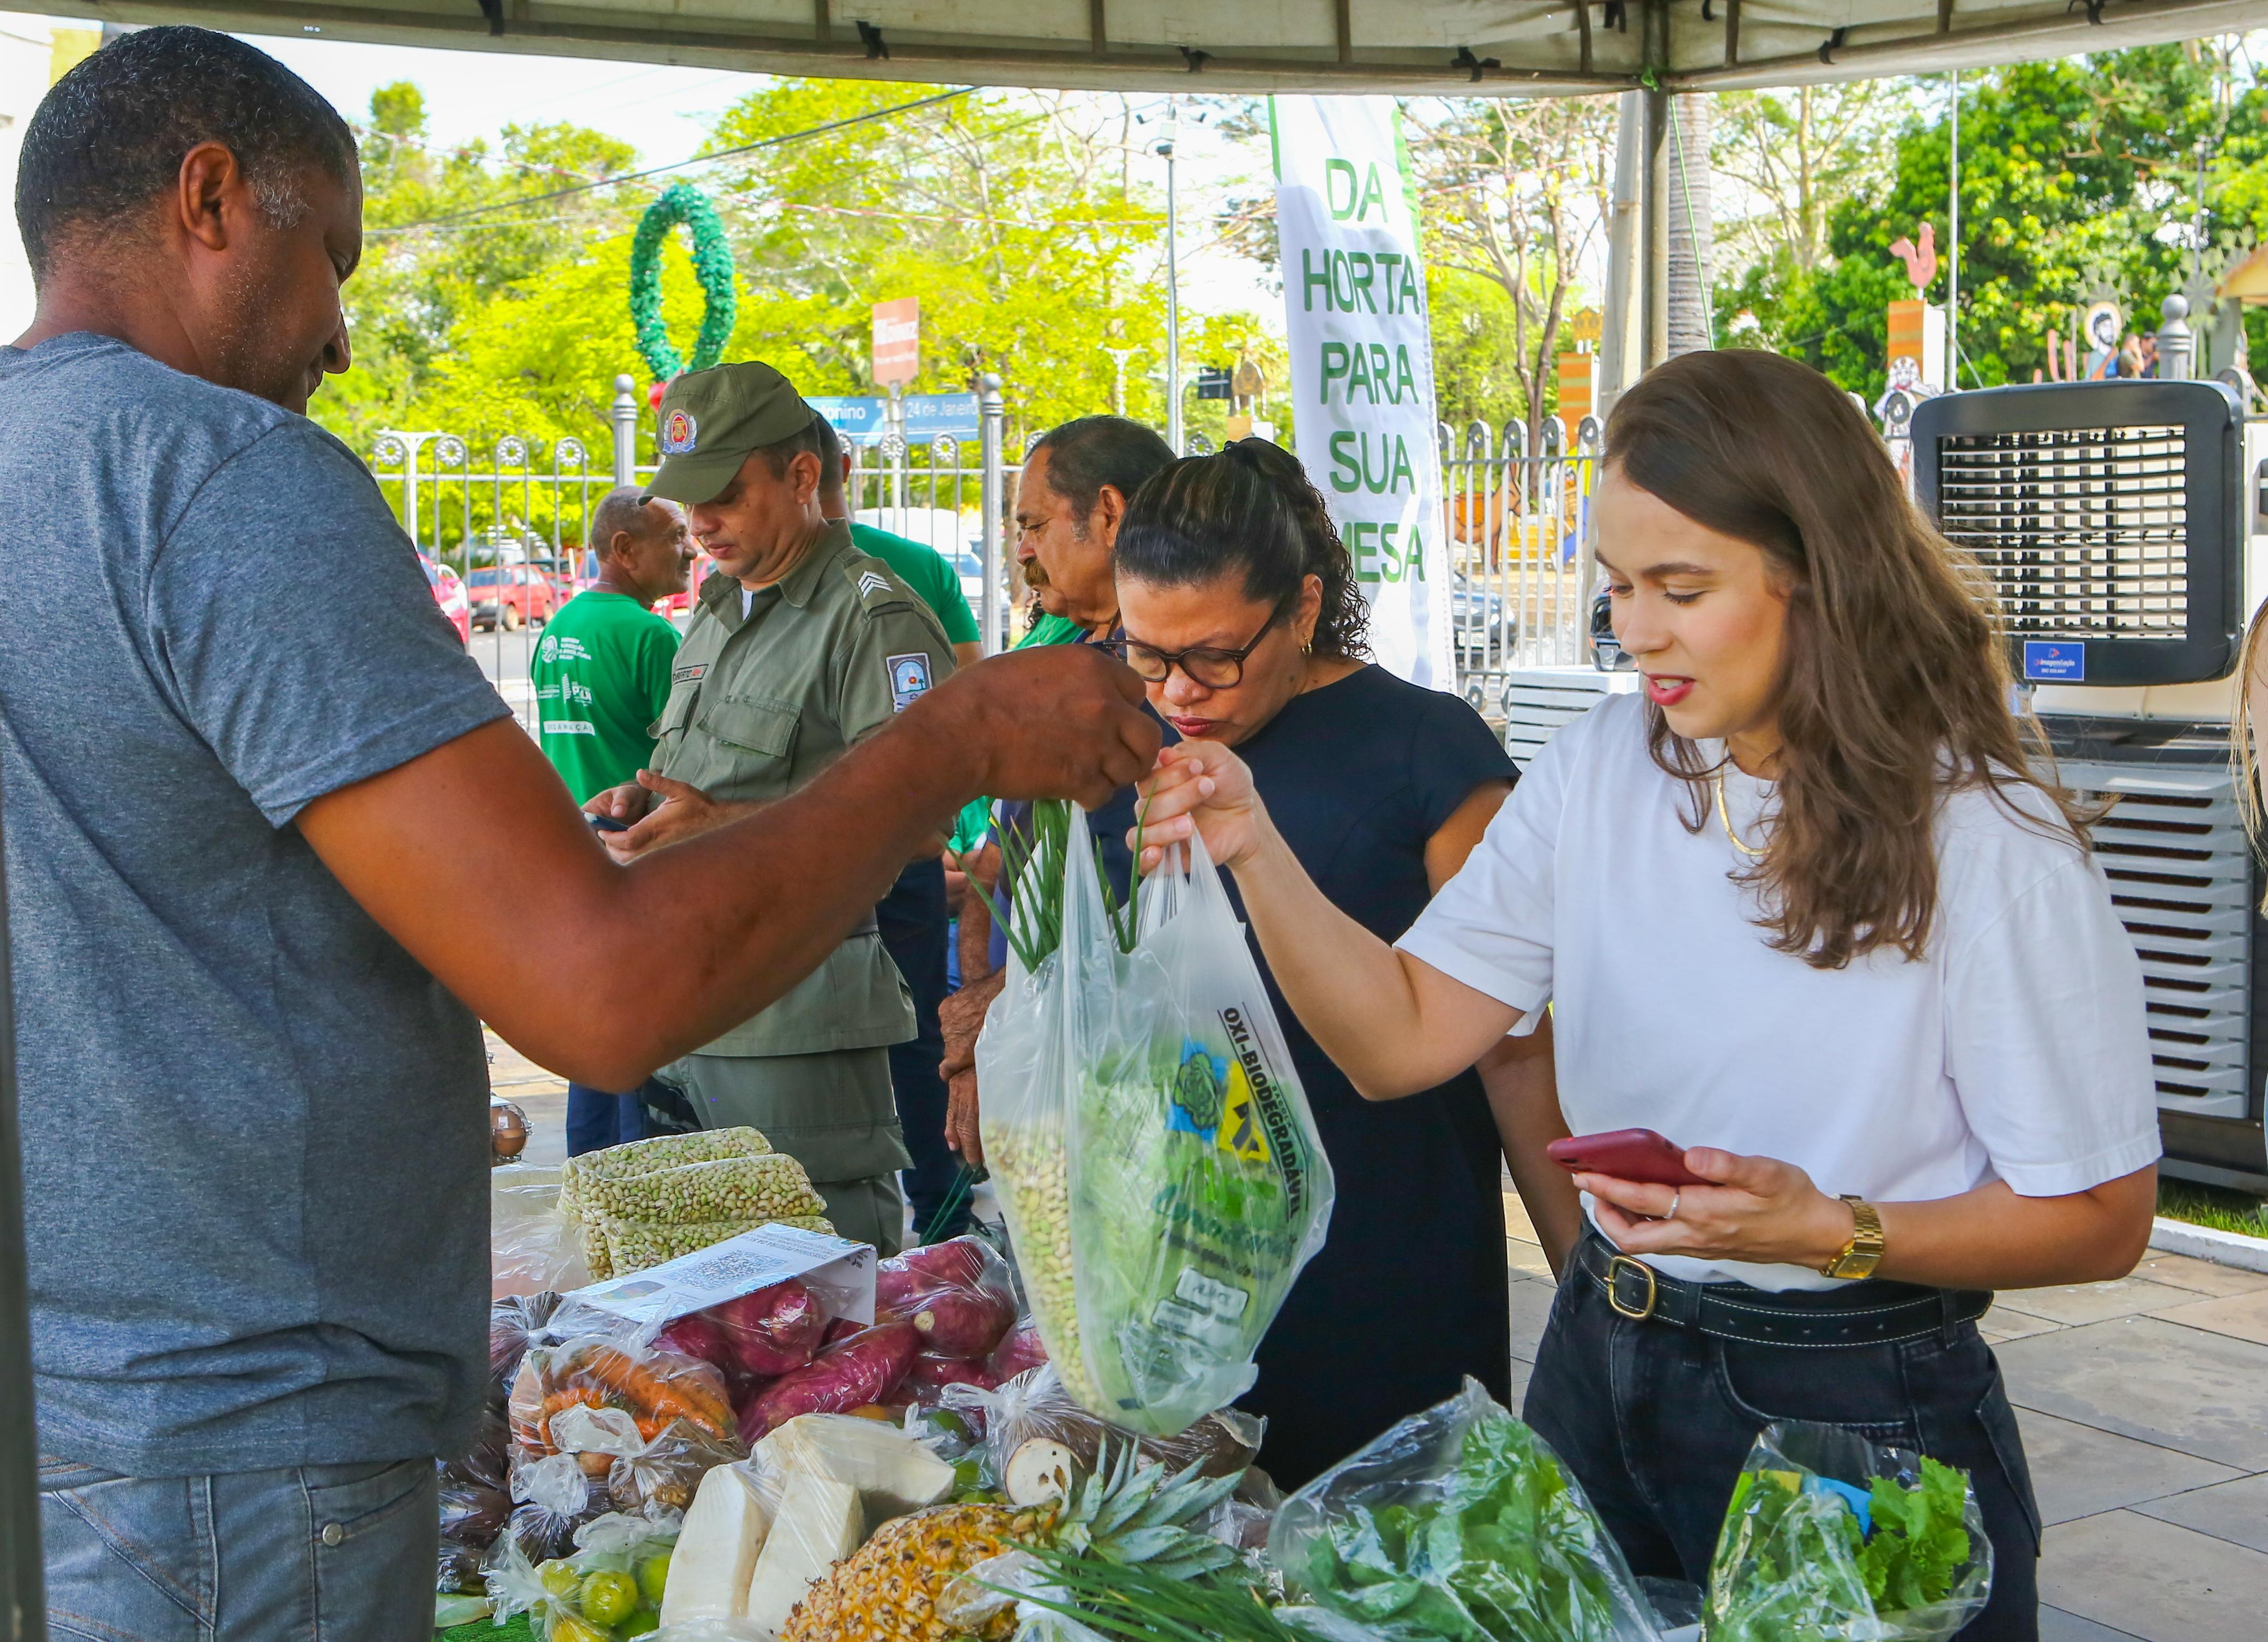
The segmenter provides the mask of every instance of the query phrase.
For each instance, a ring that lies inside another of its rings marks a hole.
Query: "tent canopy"
[[[93,0],[91,9],[105,20],[130,23],[193,21],[236,32],[672,63],[778,74],[1108,90],[1513,95],[1726,89],[1938,71],[2234,33],[2268,25],[2268,0]]]

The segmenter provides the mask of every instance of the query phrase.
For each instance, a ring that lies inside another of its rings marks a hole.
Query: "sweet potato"
[[[821,1339],[821,1351],[829,1349],[861,1333],[873,1325],[860,1322],[848,1317],[836,1319],[829,1324]]]
[[[906,1318],[923,1334],[923,1351],[936,1356],[975,1358],[989,1353],[1014,1323],[1013,1304],[989,1292],[958,1289],[944,1291],[924,1299]]]
[[[738,1371],[740,1365],[730,1337],[721,1324],[707,1313],[696,1313],[674,1321],[654,1339],[654,1345],[704,1361],[729,1373]]]
[[[778,1376],[810,1365],[820,1348],[830,1321],[825,1307],[804,1284],[792,1278],[711,1308],[702,1315],[714,1323],[730,1343],[738,1369],[753,1376]]]
[[[867,1329],[825,1351],[805,1366],[783,1376],[741,1409],[738,1425],[742,1441],[751,1445],[786,1420],[808,1413],[843,1413],[885,1400],[905,1376],[921,1347],[922,1333],[909,1322],[892,1322]]]
[[[1045,1363],[1049,1359],[1035,1323],[1027,1319],[1006,1334],[987,1360],[987,1367],[999,1385]]]
[[[937,1402],[937,1394],[948,1385],[965,1384],[988,1390],[997,1390],[998,1383],[983,1362],[965,1358],[935,1356],[926,1353],[917,1358],[895,1392],[895,1400],[931,1405]]]
[[[996,1253],[983,1240],[971,1236],[961,1236],[935,1244],[909,1248],[884,1264],[895,1263],[939,1283],[962,1286],[976,1286],[984,1281],[993,1267],[1001,1264]]]

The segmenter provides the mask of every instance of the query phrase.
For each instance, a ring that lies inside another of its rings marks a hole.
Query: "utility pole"
[[[1945,379],[1949,390],[1960,391],[1959,367],[1961,356],[1958,342],[1958,315],[1960,259],[1960,70],[1952,72],[1952,99],[1950,119],[1950,190],[1948,267],[1947,339],[1948,354]]]
[[[1177,248],[1175,151],[1178,127],[1178,99],[1169,95],[1162,135],[1154,150],[1166,162],[1167,204],[1167,442],[1177,459],[1183,454],[1183,426],[1178,323]]]

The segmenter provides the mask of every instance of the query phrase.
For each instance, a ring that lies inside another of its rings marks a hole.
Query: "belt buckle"
[[[1606,1294],[1610,1308],[1621,1316],[1635,1321],[1646,1321],[1654,1314],[1659,1298],[1658,1282],[1652,1268],[1645,1263],[1624,1255],[1617,1254],[1610,1258],[1607,1270]],[[1645,1297],[1642,1307],[1634,1308],[1624,1302],[1619,1292],[1619,1280],[1626,1269],[1641,1276],[1645,1278]]]

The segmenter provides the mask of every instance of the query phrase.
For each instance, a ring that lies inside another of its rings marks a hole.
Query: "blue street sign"
[[[2085,643],[2077,641],[2027,641],[2023,644],[2022,672],[2026,680],[2077,682],[2085,681]]]
[[[979,433],[978,395],[974,393],[908,394],[903,401],[906,438],[909,445],[922,445],[942,435],[960,439],[974,439]],[[867,447],[878,444],[888,431],[888,401],[880,397],[806,395],[806,402],[825,417],[846,441]]]

